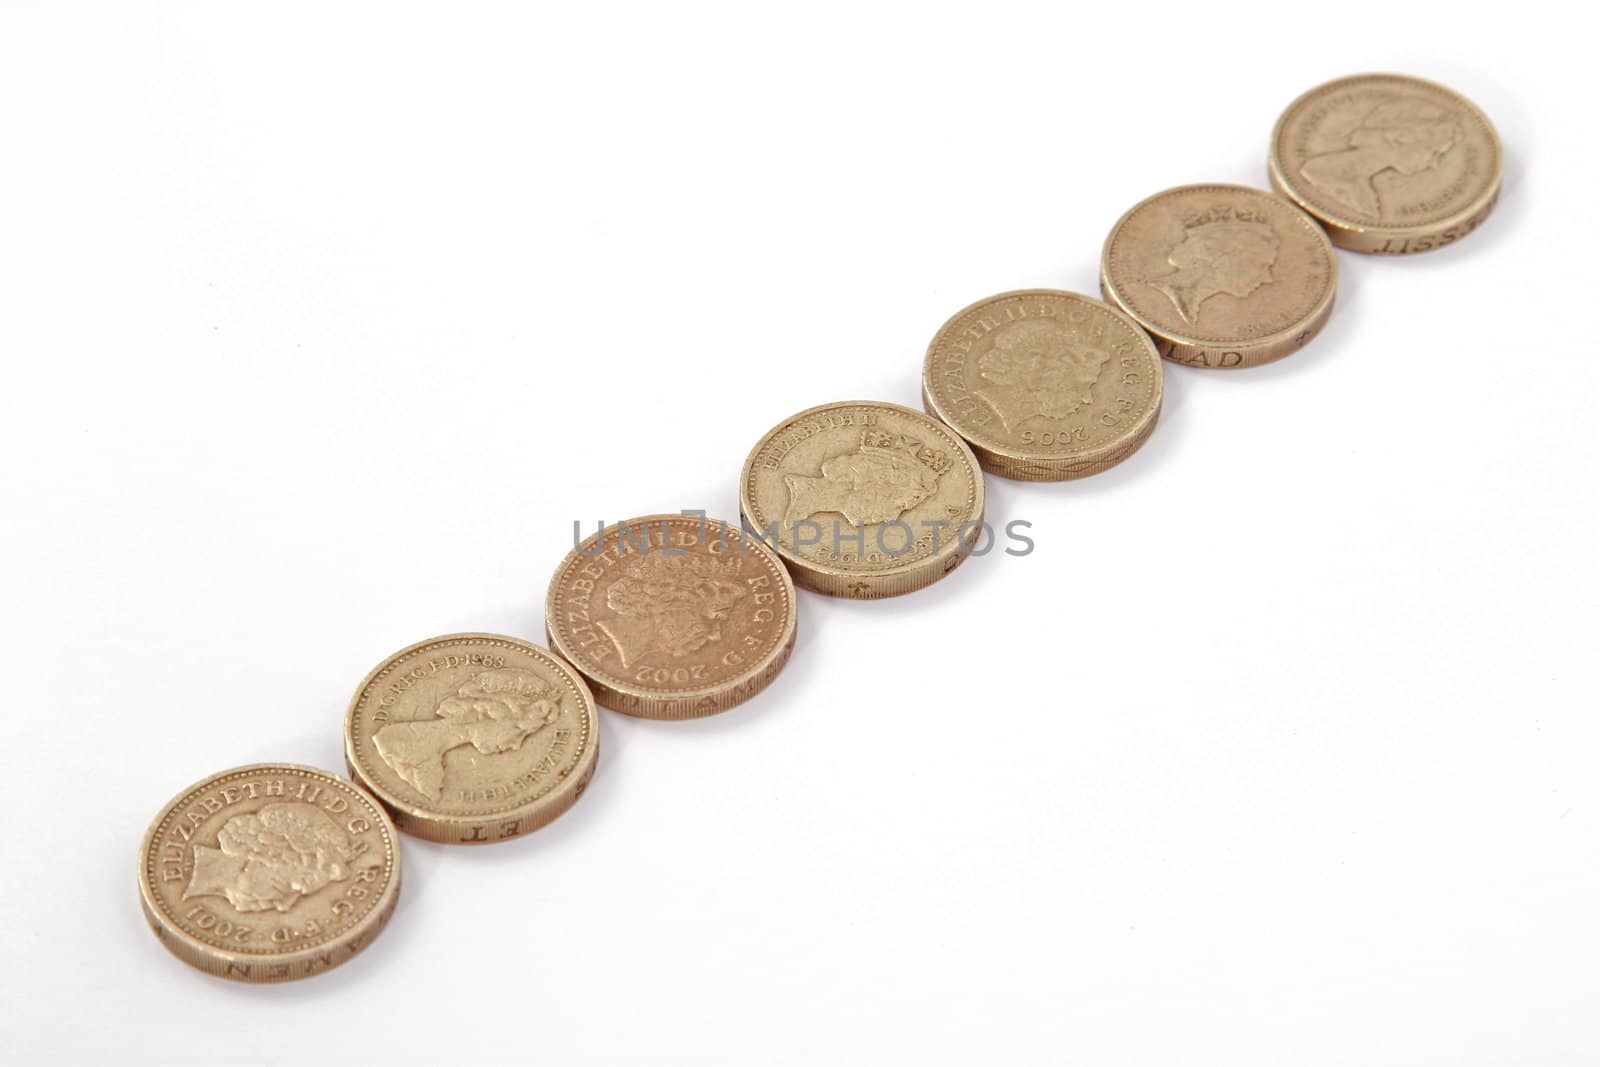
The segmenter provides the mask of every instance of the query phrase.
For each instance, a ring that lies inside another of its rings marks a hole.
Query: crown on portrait
[[[896,460],[908,460],[922,465],[938,473],[943,473],[952,464],[944,452],[907,437],[876,428],[869,427],[860,433],[859,451],[863,454],[877,454]]]
[[[736,580],[741,565],[737,559],[724,559],[714,554],[693,553],[680,555],[676,549],[654,547],[635,558],[624,567],[624,573],[629,577],[652,582],[665,582],[682,581],[685,577]]]
[[[513,668],[503,668],[483,672],[475,676],[458,691],[461,696],[471,698],[496,698],[507,694],[532,699],[559,699],[559,692],[555,686],[529,671]]]
[[[1217,205],[1205,210],[1188,214],[1181,220],[1186,231],[1191,231],[1219,224],[1245,224],[1271,227],[1265,213],[1248,208],[1236,208],[1225,205]]]

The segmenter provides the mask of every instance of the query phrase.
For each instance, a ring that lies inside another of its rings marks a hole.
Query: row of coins
[[[1338,274],[1331,242],[1359,251],[1404,254],[1445,246],[1473,230],[1493,208],[1501,177],[1500,146],[1485,116],[1444,87],[1406,77],[1368,74],[1315,88],[1289,106],[1272,137],[1270,177],[1279,195],[1231,185],[1184,186],[1141,201],[1114,225],[1102,254],[1102,301],[1055,289],[1003,293],[959,311],[932,339],[923,370],[925,413],[877,401],[833,403],[784,420],[757,443],[742,468],[738,526],[691,515],[654,515],[602,528],[568,554],[553,576],[545,608],[549,650],[506,635],[457,634],[420,642],[389,657],[362,681],[345,717],[348,781],[312,768],[275,763],[234,769],[192,786],[162,810],[146,835],[138,875],[144,910],[157,935],[180,957],[215,975],[259,981],[304,977],[341,963],[366,945],[392,914],[401,881],[397,829],[437,842],[488,843],[521,836],[551,821],[579,800],[597,764],[601,705],[632,715],[679,720],[725,711],[766,688],[786,663],[796,639],[796,583],[824,594],[866,599],[906,594],[946,575],[993,534],[983,523],[984,469],[1007,478],[1047,481],[1089,476],[1125,460],[1150,436],[1161,410],[1163,357],[1190,366],[1237,369],[1275,360],[1304,346],[1329,318]]]

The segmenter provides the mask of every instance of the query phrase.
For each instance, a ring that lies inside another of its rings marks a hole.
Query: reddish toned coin
[[[788,660],[797,634],[794,583],[776,555],[759,540],[726,523],[683,515],[654,515],[614,524],[588,538],[564,559],[552,579],[545,605],[549,642],[587,678],[601,705],[638,717],[666,719],[694,718],[724,711],[752,697],[770,684]]]

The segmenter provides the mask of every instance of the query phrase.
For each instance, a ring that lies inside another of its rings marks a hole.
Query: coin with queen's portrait
[[[597,762],[599,725],[593,696],[580,675],[550,651],[512,637],[490,634],[451,634],[418,643],[389,656],[362,681],[346,715],[346,761],[352,776],[383,803],[401,830],[434,841],[477,844],[506,840],[540,828],[570,808],[584,792]]]
[[[1190,366],[1227,369],[1254,366],[1282,358],[1307,344],[1324,327],[1333,307],[1338,270],[1329,238],[1317,223],[1288,200],[1262,191],[1231,185],[1195,185],[1166,190],[1135,205],[1112,228],[1102,254],[1101,287],[1106,300],[1152,334],[1163,357]]]
[[[950,427],[929,415],[893,404],[865,401],[827,404],[798,413],[765,434],[746,459],[741,476],[741,515],[749,527],[771,542],[802,586],[827,594],[862,599],[888,597],[920,589],[955,569],[981,539],[984,495],[981,469],[969,446]]]
[[[546,603],[546,625],[550,643],[584,675],[601,705],[639,718],[692,719],[728,710],[761,692],[781,671],[793,648],[796,631],[794,582],[771,549],[735,526],[696,515],[652,515],[605,525],[568,553],[551,580]]]
[[[1062,290],[1026,290],[999,294],[962,309],[941,328],[929,346],[923,368],[924,406],[964,437],[986,470],[1008,477],[1038,481],[1067,480],[1103,471],[1127,458],[1147,440],[1160,414],[1163,381],[1160,357],[1147,334],[1126,315],[1094,299]]]
[[[1269,155],[1269,174],[1274,187],[1325,224],[1335,244],[1355,251],[1384,254],[1409,254],[1443,248],[1473,232],[1492,212],[1500,191],[1503,163],[1499,138],[1488,118],[1473,104],[1450,89],[1419,78],[1392,74],[1365,74],[1342,78],[1313,88],[1291,103],[1274,128]]]
[[[401,882],[396,828],[374,798],[347,781],[316,769],[290,764],[256,764],[217,774],[190,787],[164,807],[148,829],[140,855],[139,886],[145,918],[164,945],[181,959],[209,973],[239,981],[275,982],[315,975],[345,962],[369,944],[392,916]]]

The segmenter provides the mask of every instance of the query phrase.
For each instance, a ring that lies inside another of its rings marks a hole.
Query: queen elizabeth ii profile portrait
[[[194,845],[194,870],[183,897],[221,896],[239,912],[288,911],[303,897],[310,896],[329,884],[351,878],[356,851],[347,835],[324,811],[303,802],[268,803],[258,811],[229,818],[218,831],[217,846]]]
[[[941,473],[920,459],[914,449],[894,435],[871,429],[864,431],[856,449],[826,458],[819,466],[819,475],[785,474],[784,481],[789,497],[783,521],[791,526],[820,513],[836,512],[853,526],[890,521],[921,504],[937,491]]]
[[[992,345],[978,360],[978,372],[983,384],[973,392],[995,411],[1008,432],[1015,432],[1019,424],[1034,417],[1062,419],[1093,403],[1093,389],[1106,363],[1110,360],[1110,352],[1081,342],[1070,326],[1051,319],[1033,319],[1012,323],[995,332]]]
[[[520,748],[527,739],[554,723],[561,713],[561,694],[555,686],[531,672],[511,667],[481,672],[438,703],[433,712],[433,718],[388,724],[376,732],[373,740],[381,757],[402,779],[429,798],[436,800],[442,796],[445,775],[444,756],[451,750],[468,744],[484,755],[502,754]]]
[[[1210,217],[1185,227],[1183,239],[1167,254],[1167,264],[1174,269],[1169,273],[1148,279],[1145,283],[1165,295],[1186,323],[1197,323],[1206,300],[1223,293],[1242,299],[1274,280],[1272,272],[1280,244],[1278,235],[1268,222],[1244,215]]]
[[[1300,167],[1300,174],[1311,184],[1356,213],[1377,219],[1385,216],[1377,178],[1387,172],[1410,176],[1435,168],[1461,137],[1460,127],[1449,111],[1417,97],[1403,97],[1384,102],[1371,110],[1347,136],[1344,147],[1308,158]]]
[[[669,555],[662,551],[648,551],[626,565],[622,575],[605,589],[606,606],[613,614],[597,621],[597,626],[614,643],[624,667],[631,667],[656,654],[675,660],[721,640],[721,620],[747,592],[737,580],[738,562],[725,562],[710,554]]]

